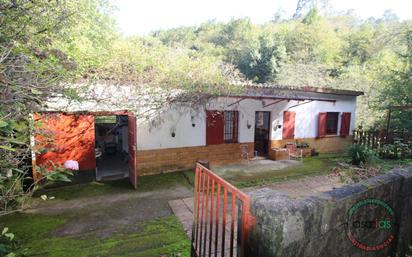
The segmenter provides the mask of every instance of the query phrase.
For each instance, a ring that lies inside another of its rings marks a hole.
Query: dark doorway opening
[[[95,137],[96,159],[96,181],[107,180],[111,180],[124,178],[129,176],[128,159],[129,144],[128,139],[128,115],[100,115],[95,117]]]
[[[268,154],[269,145],[270,129],[270,112],[264,111],[257,111],[255,114],[255,127],[254,146],[255,150],[259,156],[267,156]]]

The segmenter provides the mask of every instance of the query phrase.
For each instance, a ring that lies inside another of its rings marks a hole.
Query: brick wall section
[[[211,165],[218,165],[237,162],[241,161],[240,149],[240,145],[244,144],[248,144],[251,152],[254,148],[254,142],[251,143],[235,143],[214,145],[193,147],[172,148],[152,150],[145,150],[137,151],[137,167],[139,175],[146,175],[163,173],[186,169],[190,169],[195,167],[195,164],[198,159],[205,159],[209,161]]]
[[[352,136],[344,137],[334,136],[330,136],[332,137],[316,138],[291,139],[277,140],[271,140],[271,148],[284,148],[287,143],[291,142],[295,142],[296,140],[300,142],[304,141],[308,143],[311,148],[315,148],[318,152],[323,153],[332,153],[344,151],[352,142]]]
[[[140,175],[146,175],[163,173],[186,169],[194,168],[196,160],[201,159],[209,160],[211,165],[218,165],[238,162],[241,161],[240,150],[240,144],[248,144],[251,151],[254,149],[254,142],[249,143],[236,143],[213,145],[205,146],[189,147],[173,148],[150,150],[145,150],[137,151],[137,168]],[[309,143],[310,147],[315,149],[321,153],[337,152],[344,151],[348,145],[352,143],[352,137],[338,137],[317,138],[312,138],[296,139],[299,141],[304,141]],[[289,140],[275,140],[271,141],[271,148],[277,147],[279,148],[284,147],[287,142],[295,142],[295,138]]]

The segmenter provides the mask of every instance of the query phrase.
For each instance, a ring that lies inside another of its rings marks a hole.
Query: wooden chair
[[[295,159],[299,159],[300,157],[300,161],[303,161],[303,150],[298,148],[297,148],[296,144],[292,143],[288,143],[287,145],[286,143],[286,148],[288,151],[289,156],[289,160],[291,160],[291,158]]]
[[[250,151],[249,149],[249,145],[245,144],[241,144],[243,145],[240,145],[241,154],[241,158],[244,159],[246,159],[249,163],[249,161],[257,156],[257,151]]]

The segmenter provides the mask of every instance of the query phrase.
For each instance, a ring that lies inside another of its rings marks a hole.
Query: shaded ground
[[[102,157],[96,159],[97,164],[97,168],[96,179],[97,181],[113,178],[119,179],[120,178],[124,178],[128,176],[129,171],[127,158],[123,155],[119,153],[114,154],[103,154]]]
[[[173,173],[142,178],[140,190],[134,191],[127,182],[93,183],[46,190],[40,193],[56,197],[55,200],[36,202],[36,208],[28,210],[24,213],[0,217],[0,227],[6,226],[15,234],[19,244],[18,255],[35,256],[142,256],[146,257],[163,255],[172,256],[180,252],[182,256],[189,256],[190,243],[182,227],[173,215],[168,205],[169,200],[187,197],[192,195],[191,188],[182,173]]]

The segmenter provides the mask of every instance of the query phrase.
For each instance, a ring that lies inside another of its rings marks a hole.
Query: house
[[[80,173],[84,170],[92,171],[98,179],[108,176],[128,176],[135,187],[139,176],[193,168],[197,159],[206,159],[213,165],[232,163],[241,161],[241,145],[247,144],[250,151],[256,150],[258,155],[275,159],[274,149],[284,147],[287,142],[304,141],[321,153],[342,151],[352,140],[352,131],[355,126],[356,98],[364,93],[356,91],[309,87],[295,88],[264,84],[254,84],[237,94],[232,94],[210,98],[205,104],[196,107],[175,103],[160,108],[156,115],[145,115],[151,111],[147,104],[126,88],[116,105],[106,101],[92,103],[88,102],[71,106],[58,100],[49,105],[49,109],[34,115],[35,120],[42,120],[42,128],[53,132],[55,145],[49,145],[49,150],[36,156],[35,160],[38,165],[45,165],[51,160],[55,163],[62,164],[68,160],[78,161]],[[111,92],[105,93],[109,96],[120,95],[122,90],[113,88]],[[39,146],[45,141],[45,136],[37,135]],[[137,108],[142,113],[135,117]],[[103,93],[99,93],[97,98],[102,97]]]

